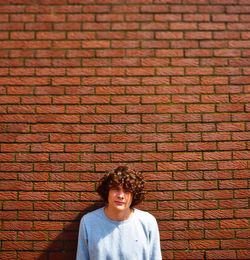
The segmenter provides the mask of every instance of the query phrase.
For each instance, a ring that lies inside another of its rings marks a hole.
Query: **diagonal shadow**
[[[41,254],[38,258],[35,259],[40,260],[53,260],[57,259],[64,260],[75,260],[76,256],[77,244],[78,236],[78,232],[80,221],[83,215],[87,214],[88,213],[105,205],[102,201],[98,201],[86,208],[80,213],[77,216],[72,222],[72,223],[65,228],[52,242],[48,248],[43,252]]]

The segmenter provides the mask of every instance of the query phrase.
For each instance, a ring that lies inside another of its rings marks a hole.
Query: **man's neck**
[[[132,212],[132,209],[129,208],[129,209],[123,211],[115,210],[114,210],[107,206],[107,207],[104,208],[104,213],[105,211],[106,216],[112,220],[117,221],[123,221],[129,218]]]

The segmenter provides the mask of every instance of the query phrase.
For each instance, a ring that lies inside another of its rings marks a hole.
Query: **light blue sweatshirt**
[[[104,207],[84,215],[81,221],[79,230],[77,254],[76,260],[162,260],[160,245],[160,240],[158,226],[155,217],[147,212],[136,209],[134,211],[128,219],[123,221],[113,221],[106,216],[104,212]]]

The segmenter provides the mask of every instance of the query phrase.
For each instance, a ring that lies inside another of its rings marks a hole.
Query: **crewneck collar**
[[[127,219],[123,220],[114,220],[108,217],[105,212],[105,207],[102,208],[102,213],[105,219],[109,221],[110,222],[117,224],[121,224],[126,223],[132,220],[135,214],[136,209],[133,208],[131,213]]]

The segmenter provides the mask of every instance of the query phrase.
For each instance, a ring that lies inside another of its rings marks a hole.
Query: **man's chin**
[[[121,211],[126,209],[124,205],[116,205],[116,209],[118,210],[122,210]]]

